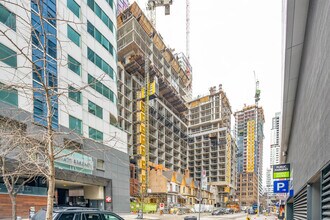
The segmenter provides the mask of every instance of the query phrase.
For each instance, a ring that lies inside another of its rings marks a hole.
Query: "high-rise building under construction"
[[[156,167],[160,169],[165,168],[183,173],[187,166],[187,128],[186,113],[188,109],[187,101],[191,95],[191,68],[183,54],[174,54],[170,48],[166,47],[161,36],[154,28],[143,12],[135,2],[117,17],[118,31],[117,35],[118,57],[118,102],[119,124],[128,134],[128,139],[129,151],[135,174],[131,174],[132,180],[131,184],[136,184],[131,189],[135,194],[146,190],[148,179],[148,174],[147,167]],[[148,85],[149,94],[145,95],[146,81],[150,82]]]
[[[192,82],[191,67],[187,59],[182,53],[174,54],[170,48],[166,47],[161,36],[155,29],[137,4],[133,3],[129,8],[121,12],[117,18],[118,32],[117,36],[118,56],[118,122],[120,127],[128,133],[128,143],[131,160],[131,196],[142,196],[141,192],[147,192],[146,188],[148,183],[148,168],[152,168],[176,171],[183,174],[189,167],[191,176],[196,180],[201,180],[201,170],[205,170],[209,185],[217,186],[215,202],[219,204],[223,204],[232,198],[236,184],[236,170],[235,163],[236,147],[234,139],[230,133],[231,119],[231,108],[227,97],[221,88],[212,88],[210,95],[191,101],[191,88]],[[150,81],[149,95],[145,96],[146,81]],[[149,189],[148,195],[153,194]],[[188,152],[188,140],[189,142],[189,155]]]
[[[232,113],[230,104],[226,94],[223,90],[220,83],[218,90],[215,86],[210,88],[210,95],[202,96],[189,102],[189,115],[188,113],[189,124],[188,135],[189,133],[188,144],[188,166],[190,172],[196,180],[201,180],[201,173],[206,172],[208,184],[216,187],[215,203],[219,205],[223,205],[232,199],[234,195],[236,186],[236,143],[231,134],[231,117]]]
[[[264,137],[263,133],[264,115],[262,107],[258,107],[255,105],[250,106],[245,106],[242,110],[235,112],[235,135],[236,137],[238,150],[237,155],[237,170],[238,174],[236,195],[242,206],[249,206],[257,203],[258,199],[258,189],[260,194],[262,190],[262,171],[263,137]]]

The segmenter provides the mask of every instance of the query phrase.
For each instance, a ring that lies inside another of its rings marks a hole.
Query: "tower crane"
[[[186,0],[186,55],[189,62],[190,60],[190,0]]]
[[[171,0],[148,0],[147,7],[148,12],[149,10],[149,14],[150,20],[151,22],[155,29],[156,27],[156,7],[159,7],[164,6],[165,8],[165,15],[170,15],[170,6],[172,5],[173,1]]]
[[[148,0],[147,7],[148,12],[149,10],[149,17],[151,22],[155,29],[156,27],[156,7],[160,7],[164,6],[165,8],[165,15],[170,15],[170,7],[173,3],[173,0]],[[186,0],[186,56],[188,60],[189,62],[190,60],[190,0]]]

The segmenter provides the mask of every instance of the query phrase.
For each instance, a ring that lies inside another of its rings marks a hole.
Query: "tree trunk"
[[[55,165],[54,144],[54,134],[52,124],[52,96],[49,94],[51,93],[49,87],[46,86],[44,89],[45,89],[45,93],[47,108],[47,133],[46,140],[47,138],[48,162],[49,162],[48,167],[48,178],[47,176],[48,182],[47,206],[46,219],[47,220],[52,220],[53,213],[53,209],[55,193]],[[44,59],[44,71],[48,71],[45,69],[46,65],[46,59]],[[46,54],[46,51],[44,51],[44,54]],[[46,81],[46,85],[48,85],[47,83]]]
[[[12,220],[16,220],[17,218],[17,211],[16,207],[17,209],[16,199],[16,195],[14,195],[10,193],[9,192],[9,196],[11,200],[12,206]]]
[[[52,220],[53,213],[53,209],[55,192],[55,170],[54,163],[52,160],[49,165],[49,171],[48,186],[47,203],[47,209],[46,216],[46,220]]]

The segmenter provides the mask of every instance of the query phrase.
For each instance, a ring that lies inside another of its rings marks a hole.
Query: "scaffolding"
[[[135,2],[129,8],[120,14],[117,18],[118,30],[117,34],[118,56],[118,61],[121,68],[121,74],[118,80],[120,98],[118,103],[120,111],[120,124],[125,126],[132,140],[130,154],[132,161],[137,164],[138,169],[140,186],[146,185],[148,181],[148,168],[154,166],[161,166],[167,169],[183,173],[187,166],[187,124],[186,113],[188,109],[187,98],[191,93],[191,72],[186,69],[179,60],[165,44],[162,39],[161,35],[155,30],[150,22]],[[155,90],[149,101],[145,98],[148,81],[153,82]],[[125,108],[128,99],[132,104],[132,108]],[[129,81],[130,89],[125,86],[125,80]],[[125,91],[129,89],[129,97],[124,96]],[[124,120],[125,115],[130,116],[130,120]],[[126,122],[131,122],[133,126],[127,126]],[[139,190],[146,191],[143,187]],[[120,87],[124,87],[124,92]]]

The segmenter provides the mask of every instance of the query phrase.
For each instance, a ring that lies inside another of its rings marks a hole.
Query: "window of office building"
[[[102,119],[103,117],[103,109],[101,107],[90,101],[88,101],[88,112]]]
[[[97,141],[103,141],[103,134],[102,132],[95,129],[91,127],[89,127],[89,137]]]
[[[78,46],[80,47],[80,44],[81,38],[80,34],[76,31],[69,25],[67,25],[67,34],[68,38]]]
[[[87,0],[87,3],[88,5],[91,9],[102,21],[109,29],[112,33],[114,31],[114,27],[113,23],[109,17],[106,14],[94,0]]]
[[[67,0],[67,6],[79,19],[80,17],[80,8],[79,4],[75,3],[77,2],[73,0]]]
[[[6,86],[4,84],[0,83],[0,101],[2,101],[15,106],[18,106],[18,91],[16,89],[12,89],[6,88]]]
[[[79,62],[69,55],[68,56],[68,68],[74,72],[78,75],[80,76],[81,74],[81,64]]]
[[[1,3],[0,5],[0,22],[4,24],[8,27],[15,31],[16,31],[16,15],[10,11],[4,6]]]
[[[0,43],[0,61],[1,61],[10,66],[14,68],[18,67],[17,66],[17,53],[6,46],[4,44]]]
[[[88,59],[101,69],[104,72],[113,79],[115,80],[114,73],[114,71],[112,67],[97,54],[92,50],[89,48],[88,47],[87,53]]]
[[[105,170],[104,161],[105,160],[97,159],[97,163],[96,168],[99,170]]]
[[[69,90],[68,94],[69,98],[79,104],[82,104],[82,97],[81,92],[74,88],[75,87],[69,86],[69,87],[68,91]]]
[[[87,29],[88,33],[92,36],[113,56],[114,56],[114,50],[113,46],[110,42],[105,36],[101,34],[101,32],[97,29],[95,27],[91,22],[87,21]]]
[[[95,78],[89,74],[88,75],[88,82],[89,86],[93,88],[95,90],[114,103],[116,103],[115,96],[112,90],[110,90],[110,89]]]
[[[82,134],[82,120],[79,119],[70,115],[69,116],[69,128],[76,132],[76,133],[81,134]]]

